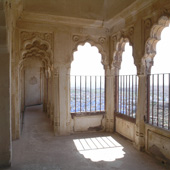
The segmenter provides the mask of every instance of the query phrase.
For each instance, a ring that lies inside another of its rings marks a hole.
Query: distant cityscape
[[[132,87],[128,88],[119,88],[119,97],[118,108],[117,112],[118,112],[131,117],[134,118],[136,117],[137,103],[137,89],[133,88],[133,92],[132,89]]]
[[[169,86],[164,86],[164,89],[162,85],[160,85],[158,89],[157,86],[152,86],[151,84],[150,89],[150,98],[149,123],[159,127],[164,127],[162,128],[168,129],[168,123],[170,127],[170,107],[169,103],[170,97],[169,90]],[[137,103],[137,93],[136,95],[134,89],[132,94],[132,87],[130,87],[130,91],[129,92],[129,88],[120,88],[119,91],[119,99],[118,108],[117,112],[127,115],[134,118],[136,117]],[[163,92],[164,90],[164,94]],[[133,94],[133,98],[132,96]]]
[[[168,124],[170,124],[170,117],[169,119],[170,114],[169,97],[169,86],[165,85],[163,89],[163,86],[161,85],[159,85],[158,89],[157,86],[151,86],[150,89],[150,110],[149,123],[150,123],[156,126],[162,127],[166,129],[168,129]]]
[[[70,104],[70,109],[71,113],[88,112],[92,112],[105,111],[105,97],[104,78],[102,78],[102,81],[98,78],[95,86],[95,75],[90,81],[90,75],[87,79],[87,84],[85,87],[85,78],[81,80],[80,77],[76,79],[75,80],[75,76],[73,81],[73,78],[71,82],[70,97],[71,97]],[[164,127],[162,128],[168,129],[168,126],[170,126],[170,107],[169,102],[170,98],[169,85],[165,84],[164,86],[160,83],[161,84],[153,82],[158,85],[152,85],[152,83],[150,83],[150,98],[149,123],[159,127]],[[138,89],[138,85],[134,84],[132,89],[132,84],[131,82],[131,86],[127,86],[127,87],[119,84],[119,92],[118,105],[117,112],[121,113],[128,116],[135,118],[136,117],[138,94],[137,95]],[[125,81],[124,84],[126,83]],[[75,87],[76,84],[76,88]]]
[[[105,111],[105,89],[103,88],[98,88],[95,90],[94,88],[90,90],[90,88],[88,88],[85,90],[84,88],[80,90],[80,88],[77,88],[75,92],[75,88],[71,88],[71,100],[70,105],[71,109],[71,113],[84,112],[92,112]]]

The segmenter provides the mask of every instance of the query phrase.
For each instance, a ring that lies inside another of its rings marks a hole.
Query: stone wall
[[[10,105],[10,60],[10,56],[8,47],[7,40],[8,37],[6,24],[5,19],[5,14],[4,1],[0,1],[0,83],[0,95],[1,93],[0,102],[0,108],[1,112],[0,119],[0,167],[3,167],[10,166],[11,162],[11,124]]]
[[[49,15],[31,13],[20,10],[22,5],[17,3],[19,8],[15,8],[16,3],[12,4],[7,2],[7,22],[13,24],[8,24],[8,32],[10,33],[8,46],[10,51],[10,58],[7,51],[6,32],[3,10],[1,6],[1,27],[0,29],[3,33],[0,42],[3,50],[3,55],[8,57],[2,58],[2,81],[8,82],[2,87],[5,98],[5,107],[0,110],[4,110],[2,128],[6,127],[7,132],[2,131],[4,138],[8,143],[7,147],[4,151],[0,147],[0,151],[6,152],[9,159],[10,160],[10,133],[10,121],[9,106],[11,107],[12,135],[13,139],[18,139],[20,136],[20,115],[26,105],[26,100],[24,95],[25,87],[23,83],[27,78],[24,73],[24,62],[31,60],[32,64],[42,68],[40,75],[43,75],[42,85],[39,92],[44,95],[40,99],[43,103],[43,108],[49,118],[54,130],[54,135],[67,135],[78,131],[101,130],[108,132],[117,132],[133,141],[136,148],[140,150],[145,150],[150,153],[157,154],[152,151],[153,146],[162,153],[165,151],[160,147],[166,147],[170,137],[165,133],[159,134],[155,127],[148,127],[145,120],[147,116],[146,112],[147,108],[146,97],[147,99],[147,75],[151,69],[155,52],[156,42],[160,40],[161,29],[156,29],[166,27],[170,16],[170,2],[159,0],[137,1],[117,15],[106,21],[84,20],[83,19],[71,20],[68,16],[64,19]],[[104,116],[76,117],[72,118],[70,112],[70,67],[73,60],[73,54],[77,49],[78,45],[82,45],[88,42],[93,46],[96,46],[102,56],[102,63],[105,70],[106,82],[106,112]],[[135,123],[131,123],[115,116],[115,98],[116,94],[115,85],[115,75],[119,75],[119,70],[122,59],[122,54],[124,50],[124,46],[127,41],[133,48],[134,63],[137,68],[139,81],[138,100],[137,110]],[[7,75],[11,74],[11,90],[9,95],[10,79]],[[169,160],[169,149],[164,156]],[[37,57],[39,61],[31,59]],[[161,142],[165,143],[165,146],[161,146]],[[35,82],[35,79],[30,82]],[[98,129],[102,126],[104,128]],[[18,11],[13,9],[19,9]]]

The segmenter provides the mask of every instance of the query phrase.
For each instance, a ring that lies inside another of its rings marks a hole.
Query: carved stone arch
[[[39,38],[33,38],[32,40],[28,40],[24,42],[23,47],[21,53],[21,60],[25,58],[33,56],[40,57],[41,59],[45,59],[50,67],[52,64],[52,51],[50,47],[50,44],[46,41],[42,40]]]
[[[45,69],[49,76],[51,75],[52,67],[52,57],[53,59],[51,47],[49,43],[50,42],[48,42],[37,37],[32,38],[34,39],[24,41],[21,52],[21,57],[19,63],[19,69],[26,59],[29,58],[35,57],[39,59],[44,63]]]
[[[161,38],[161,33],[164,28],[169,26],[170,22],[170,19],[166,16],[162,16],[158,21],[158,23],[153,25],[150,32],[150,36],[147,40],[145,46],[145,53],[143,58],[142,59],[142,65],[141,69],[143,69],[140,71],[146,74],[149,74],[151,70],[151,68],[153,65],[153,60],[156,54],[156,46],[159,40],[160,42]]]
[[[128,38],[121,38],[119,42],[117,42],[115,51],[113,55],[111,67],[113,67],[117,69],[118,70],[119,70],[121,65],[122,59],[122,53],[124,52],[125,48],[125,44],[130,41],[129,40]]]
[[[72,52],[71,63],[74,59],[73,54],[78,50],[78,46],[81,45],[83,46],[85,43],[89,43],[92,47],[93,46],[97,47],[98,51],[101,55],[101,62],[105,68],[106,67],[110,64],[109,63],[107,58],[107,54],[106,51],[105,51],[103,46],[104,46],[106,39],[105,37],[100,37],[98,40],[98,42],[94,41],[92,37],[88,37],[82,38],[81,36],[81,38],[78,36],[73,36],[73,41],[75,42],[74,45]]]
[[[49,43],[50,42],[48,42],[37,37],[32,38],[34,39],[24,41],[21,52],[21,56],[19,64],[19,66],[28,58],[32,57],[36,57],[43,61],[45,64],[45,69],[47,73],[48,71],[48,75],[51,75],[53,58],[52,53],[51,47]]]

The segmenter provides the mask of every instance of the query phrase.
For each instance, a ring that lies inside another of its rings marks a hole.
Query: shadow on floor
[[[135,150],[130,141],[126,140],[117,134],[105,133],[80,133],[72,135],[66,136],[54,136],[52,127],[49,123],[49,120],[43,112],[42,110],[42,106],[35,106],[26,108],[24,120],[24,126],[22,135],[20,139],[16,141],[13,141],[13,150],[12,167],[6,170],[120,170],[159,170],[170,169],[145,153]]]

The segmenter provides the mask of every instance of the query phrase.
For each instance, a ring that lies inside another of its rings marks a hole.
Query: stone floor
[[[12,167],[7,170],[157,170],[170,169],[164,165],[163,165],[158,161],[154,159],[145,153],[137,151],[133,146],[131,142],[123,138],[117,134],[103,133],[81,133],[68,136],[61,136],[55,137],[53,134],[52,128],[47,117],[42,111],[42,106],[34,106],[26,109],[24,120],[24,126],[22,136],[19,140],[13,142],[13,150]]]

